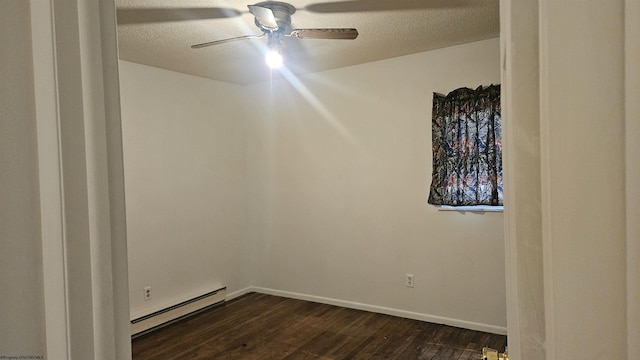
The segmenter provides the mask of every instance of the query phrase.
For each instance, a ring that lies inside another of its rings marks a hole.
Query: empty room
[[[1,81],[0,112],[0,290],[0,357],[56,359],[483,359],[635,359],[640,349],[640,267],[639,124],[640,2],[636,0],[601,2],[546,0],[305,1],[248,3],[235,0],[144,1],[132,0],[0,0]],[[485,94],[499,100],[471,114],[466,103],[453,111],[442,104],[460,94]],[[490,148],[488,175],[452,155],[450,150]],[[449,112],[459,128],[445,130]],[[468,126],[479,119],[494,119],[491,125]],[[443,176],[453,162],[465,165]],[[483,204],[467,204],[468,197],[480,197]],[[463,196],[463,204],[450,199],[454,193]]]
[[[195,43],[260,32],[253,14],[240,2],[222,13],[241,13],[231,18],[146,23],[145,16],[185,12],[206,17],[213,9],[145,8],[133,0],[119,8],[120,81],[124,153],[131,318],[135,322],[152,314],[223,288],[227,302],[250,291],[341,306],[506,335],[503,213],[446,211],[427,203],[432,170],[431,121],[433,92],[445,94],[462,87],[476,88],[500,83],[498,2],[482,1],[467,5],[394,3],[385,10],[338,8],[324,15],[322,2],[298,2],[290,21],[300,28],[357,28],[357,39],[282,39],[289,52],[283,69],[270,70],[263,58],[268,39],[247,39],[193,49]],[[166,38],[172,33],[176,41],[149,42],[149,37]],[[406,285],[408,275],[414,280],[411,288]]]

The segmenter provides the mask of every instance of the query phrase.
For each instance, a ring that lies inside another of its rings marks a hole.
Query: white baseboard
[[[227,301],[229,301],[249,293],[251,292],[255,292],[256,291],[252,289],[254,288],[250,286],[243,289],[238,290],[231,293],[227,294]]]
[[[467,321],[426,314],[366,304],[330,298],[316,296],[272,289],[254,286],[241,290],[243,293],[238,296],[251,292],[256,292],[271,295],[321,303],[331,305],[383,314],[405,318],[440,324],[453,326],[477,331],[481,331],[495,334],[506,335],[508,331],[506,327],[492,325]],[[229,296],[240,292],[235,292]]]

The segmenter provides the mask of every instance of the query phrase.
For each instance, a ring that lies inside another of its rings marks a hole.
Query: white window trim
[[[505,207],[501,206],[477,205],[471,206],[458,206],[440,205],[436,205],[437,211],[447,211],[470,212],[478,212],[482,213],[487,212],[503,212]]]

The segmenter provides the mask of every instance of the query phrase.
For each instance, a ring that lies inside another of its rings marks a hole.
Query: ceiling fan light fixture
[[[268,51],[265,56],[265,60],[267,64],[270,68],[275,69],[280,68],[283,64],[283,58],[279,51],[273,49],[269,51]]]
[[[272,69],[276,69],[280,68],[283,64],[283,49],[282,32],[274,32],[268,34],[268,42],[267,46],[268,50],[265,56],[265,60],[268,66]]]

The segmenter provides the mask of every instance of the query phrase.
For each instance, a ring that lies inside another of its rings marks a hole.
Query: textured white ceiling
[[[356,40],[326,40],[285,38],[288,51],[287,69],[297,74],[320,71],[365,63],[499,36],[499,0],[389,0],[325,1],[289,0],[290,4],[296,7],[296,13],[292,17],[293,28],[357,28],[360,35]],[[247,84],[269,80],[270,74],[262,54],[266,44],[266,38],[240,41],[198,49],[190,49],[191,45],[220,39],[261,33],[246,6],[256,2],[237,0],[116,0],[118,11],[118,30],[120,59],[230,83]]]

